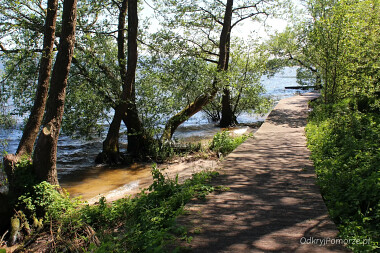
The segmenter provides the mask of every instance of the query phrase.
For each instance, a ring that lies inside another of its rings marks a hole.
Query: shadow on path
[[[193,240],[190,244],[192,252],[321,252],[350,252],[342,246],[326,242],[335,238],[337,234],[337,230],[333,222],[329,219],[325,205],[320,194],[319,188],[315,184],[315,174],[306,145],[304,130],[307,114],[307,102],[319,95],[315,93],[308,93],[304,95],[281,100],[270,114],[265,122],[252,138],[245,142],[226,158],[223,164],[222,175],[215,184],[228,186],[230,190],[209,195],[206,201],[194,202],[187,206],[189,214],[179,218],[178,222],[188,227]]]

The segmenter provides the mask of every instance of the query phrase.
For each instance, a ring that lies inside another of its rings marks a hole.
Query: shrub
[[[191,199],[195,197],[203,199],[210,192],[215,189],[209,183],[210,179],[216,176],[217,172],[203,172],[194,174],[192,179],[187,180],[182,184],[178,183],[178,178],[172,179],[165,178],[161,171],[153,167],[152,173],[154,181],[152,185],[147,189],[143,190],[136,198],[126,198],[107,204],[103,198],[97,206],[86,206],[83,211],[83,215],[85,220],[101,231],[106,231],[99,236],[102,238],[101,246],[95,250],[98,252],[163,252],[166,244],[174,238],[174,234],[179,232],[174,225],[175,218],[183,211],[183,206]],[[180,237],[183,237],[184,230],[180,230]],[[115,226],[119,228],[115,231]],[[112,232],[108,231],[112,228]]]
[[[252,136],[251,134],[239,136],[237,137],[231,137],[228,131],[223,131],[219,133],[218,133],[214,136],[210,145],[210,149],[215,152],[224,156],[228,154],[250,137]]]
[[[178,177],[171,179],[165,177],[155,166],[152,170],[153,182],[149,188],[142,190],[136,198],[124,198],[108,204],[105,198],[101,198],[98,204],[92,205],[85,205],[77,199],[70,199],[68,194],[62,194],[58,192],[56,187],[45,182],[32,186],[30,190],[20,197],[17,206],[18,214],[22,214],[29,223],[39,223],[38,232],[41,228],[40,224],[45,224],[45,229],[39,232],[47,234],[52,237],[45,247],[50,251],[59,252],[63,251],[78,252],[86,251],[97,252],[164,252],[167,244],[177,237],[186,238],[186,231],[175,226],[175,219],[183,210],[184,205],[193,198],[204,199],[206,195],[215,189],[210,184],[210,180],[218,174],[217,172],[203,172],[194,174],[192,178],[179,184]]]
[[[379,182],[380,176],[380,116],[375,113],[363,113],[350,106],[351,101],[347,100],[334,105],[320,105],[315,107],[311,116],[306,130],[308,139],[308,145],[312,153],[311,158],[313,159],[322,193],[332,219],[339,225],[341,237],[348,239],[371,239],[371,245],[349,245],[356,251],[371,251],[378,247],[380,239],[380,186]]]

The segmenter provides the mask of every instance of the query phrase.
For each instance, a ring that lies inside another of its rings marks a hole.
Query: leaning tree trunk
[[[181,124],[187,120],[196,113],[198,112],[213,99],[218,91],[218,87],[217,83],[219,82],[217,78],[215,78],[211,92],[202,95],[198,97],[189,105],[181,111],[169,119],[165,127],[161,140],[162,143],[169,141],[172,137],[175,131]],[[232,17],[233,4],[233,0],[227,0],[222,31],[220,36],[219,51],[219,58],[217,68],[218,71],[223,71],[227,70],[228,66],[229,50],[229,44],[231,27]]]
[[[55,36],[58,0],[49,0],[48,2],[44,36],[43,49],[40,65],[38,83],[36,95],[33,107],[25,127],[17,150],[17,154],[20,155],[26,154],[31,155],[33,150],[34,144],[37,137],[44,113],[48,92],[50,75],[52,66],[53,52]]]
[[[46,181],[51,184],[58,185],[58,181],[56,167],[57,145],[64,109],[67,81],[74,49],[77,12],[77,0],[65,0],[63,5],[62,24],[62,30],[58,52],[53,70],[46,113],[44,126],[38,137],[33,158],[33,168],[38,181]]]

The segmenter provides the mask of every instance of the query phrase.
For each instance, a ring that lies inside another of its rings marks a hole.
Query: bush
[[[371,245],[349,245],[356,251],[371,251],[378,247],[380,239],[380,151],[380,116],[375,113],[363,113],[350,106],[352,101],[347,100],[334,105],[319,105],[315,107],[310,117],[310,121],[306,129],[308,140],[308,145],[312,153],[311,158],[313,159],[322,193],[330,214],[333,219],[338,225],[342,237],[348,239],[371,239]]]
[[[218,133],[214,136],[212,141],[210,145],[210,150],[211,150],[219,154],[219,153],[224,156],[228,154],[250,137],[252,136],[251,134],[247,135],[244,135],[236,137],[231,137],[228,131],[223,131],[219,133]]]
[[[77,199],[70,199],[67,194],[60,194],[55,187],[45,182],[36,185],[27,193],[20,197],[17,207],[29,222],[37,221],[45,224],[45,232],[53,237],[47,244],[48,252],[59,252],[63,251],[76,252],[164,252],[167,244],[177,237],[186,238],[186,230],[175,227],[175,219],[183,210],[184,205],[193,198],[204,199],[206,195],[215,189],[210,184],[210,180],[218,174],[217,172],[203,172],[194,174],[192,178],[182,183],[178,183],[178,177],[171,179],[165,178],[161,171],[154,167],[152,171],[153,179],[153,184],[147,189],[142,190],[136,198],[124,198],[108,204],[105,198],[101,198],[98,204],[92,205],[85,205]]]
[[[214,189],[209,183],[210,179],[216,176],[217,172],[203,172],[194,174],[192,179],[187,180],[182,184],[178,183],[178,178],[172,179],[166,179],[159,169],[153,168],[152,173],[154,181],[152,185],[147,189],[143,190],[135,199],[127,198],[116,201],[111,204],[107,204],[103,198],[97,206],[86,206],[83,212],[84,219],[95,227],[100,231],[106,231],[100,235],[102,243],[95,251],[100,252],[161,252],[165,251],[165,245],[175,238],[174,234],[179,232],[174,225],[175,218],[183,211],[183,206],[191,199],[195,197],[201,199]],[[185,232],[181,229],[179,237],[183,237]],[[115,231],[115,227],[119,228]]]

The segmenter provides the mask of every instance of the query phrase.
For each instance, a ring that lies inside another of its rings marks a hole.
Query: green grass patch
[[[316,105],[309,118],[309,122],[306,129],[308,144],[318,177],[318,182],[331,217],[337,224],[340,231],[340,236],[344,239],[354,239],[365,240],[366,244],[352,244],[348,246],[356,252],[370,252],[380,249],[380,147],[380,118],[378,113],[360,112],[352,107],[350,101],[346,100],[334,105]]]

